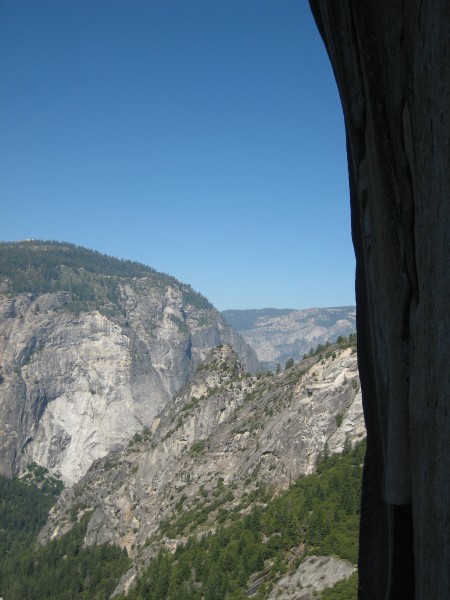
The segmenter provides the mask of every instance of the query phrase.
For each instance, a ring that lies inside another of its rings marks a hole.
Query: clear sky
[[[347,171],[342,113],[332,71],[306,0],[0,0],[0,241],[30,238],[68,241],[118,257],[140,261],[192,285],[220,309],[238,308],[334,306],[354,304],[354,255],[351,243]]]

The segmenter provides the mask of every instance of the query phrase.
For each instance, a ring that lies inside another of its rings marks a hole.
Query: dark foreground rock
[[[450,598],[450,436],[449,403],[450,282],[449,255],[450,210],[450,128],[449,124],[450,90],[450,5],[448,0],[363,2],[310,0],[314,15],[329,54],[342,100],[347,136],[353,236],[357,262],[357,316],[359,365],[368,438],[363,494],[360,560],[360,599],[413,598],[424,600]]]

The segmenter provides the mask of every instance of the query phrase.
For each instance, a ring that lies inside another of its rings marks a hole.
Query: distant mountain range
[[[239,333],[255,351],[261,364],[272,369],[279,363],[283,365],[289,358],[299,360],[313,348],[328,341],[333,342],[340,336],[347,336],[356,330],[356,309],[353,305],[344,307],[312,308],[302,310],[269,308],[244,310],[226,310],[221,313],[228,324]]]

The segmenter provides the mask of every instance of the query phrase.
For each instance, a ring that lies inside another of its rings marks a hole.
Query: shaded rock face
[[[134,433],[150,423],[155,415],[189,379],[197,365],[216,344],[227,342],[234,346],[250,371],[257,367],[256,355],[235,332],[228,327],[219,313],[213,308],[196,308],[184,300],[181,290],[176,286],[158,286],[150,278],[124,279],[120,287],[122,313],[112,318],[95,310],[75,313],[64,310],[65,293],[0,295],[0,472],[7,475],[18,473],[30,463],[35,462],[59,473],[68,485],[78,480],[96,459],[123,446]]]
[[[352,212],[352,231],[357,263],[357,317],[359,366],[368,439],[363,487],[360,562],[360,598],[450,598],[450,427],[449,410],[450,274],[449,263],[450,200],[450,5],[447,0],[399,2],[311,0],[312,10],[331,59],[342,102],[346,127]]]

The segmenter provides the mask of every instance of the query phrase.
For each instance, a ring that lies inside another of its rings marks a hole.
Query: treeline
[[[181,284],[174,278],[135,261],[118,259],[95,251],[71,244],[49,241],[31,241],[0,243],[0,278],[7,279],[9,293],[29,293],[37,295],[44,293],[63,291],[69,292],[71,297],[66,308],[75,311],[86,310],[90,307],[89,303],[100,302],[100,307],[107,301],[113,305],[119,304],[118,283],[120,278],[135,278],[152,277],[156,285],[171,285],[181,288],[185,302],[199,308],[211,308],[212,306],[206,298],[192,289],[189,285]]]
[[[274,580],[299,564],[306,554],[335,555],[357,563],[361,473],[365,444],[361,443],[352,449],[347,444],[347,453],[342,456],[325,457],[319,466],[317,474],[299,479],[288,491],[264,504],[254,506],[248,514],[238,520],[219,527],[215,533],[204,534],[200,539],[192,535],[185,545],[179,545],[173,555],[163,548],[151,563],[127,596],[128,600],[200,600],[205,597],[209,600],[244,599],[250,575],[267,570],[258,591],[258,597],[265,598]],[[343,597],[349,600],[356,597],[356,582],[354,576],[350,582],[342,582],[337,590],[328,592],[328,599]],[[292,561],[291,549],[297,549],[299,555]],[[124,595],[117,598],[124,600]]]
[[[5,560],[2,566],[0,589],[4,597],[10,600],[39,600],[43,599],[60,600],[84,599],[89,600],[107,600],[117,585],[119,579],[130,563],[126,551],[112,545],[105,544],[82,548],[89,514],[84,516],[80,522],[75,524],[70,532],[59,539],[35,550],[25,549],[19,554]]]
[[[72,269],[83,269],[88,272],[112,276],[127,277],[144,277],[151,273],[156,273],[154,269],[134,261],[118,259],[101,253],[72,244],[53,241],[46,241],[31,240],[27,241],[6,243],[0,243],[0,274],[12,278],[17,270],[30,270],[35,269],[41,272],[44,279],[50,279],[57,275],[59,266],[63,265]]]
[[[17,555],[30,544],[47,520],[48,513],[56,498],[55,488],[51,488],[50,492],[40,490],[36,485],[29,485],[18,479],[10,479],[0,475],[0,582],[3,582],[3,573],[6,559],[10,556]],[[0,584],[0,597],[4,590]]]
[[[217,530],[199,537],[194,534],[172,554],[163,547],[141,575],[127,596],[128,600],[243,600],[252,574],[264,573],[256,597],[267,598],[274,580],[298,566],[307,554],[333,555],[347,559],[355,564],[357,560],[361,474],[365,443],[361,442],[353,448],[347,442],[343,456],[323,456],[314,475],[301,477],[290,489],[277,497],[262,483],[247,496],[248,505],[244,516],[238,511],[222,511]],[[43,547],[36,547],[36,538],[56,497],[56,486],[49,494],[30,484],[0,477],[0,595],[9,600],[45,599],[56,600],[82,599],[107,600],[130,565],[126,552],[115,546],[107,544],[83,548],[89,512],[67,534]],[[326,600],[356,600],[357,577],[353,576],[325,593]],[[166,522],[165,537],[170,536],[173,528]],[[190,524],[183,518],[183,531],[191,530]],[[36,478],[42,476],[37,466],[33,471]],[[191,519],[197,518],[196,511],[190,511]],[[228,491],[221,482],[221,493]],[[126,596],[117,596],[117,600],[124,600]],[[184,514],[180,505],[180,518]],[[158,544],[157,538],[150,543]]]
[[[311,348],[309,353],[303,355],[303,359],[305,359],[323,354],[327,358],[332,355],[332,353],[336,348],[340,349],[344,349],[349,347],[356,348],[357,342],[357,336],[356,332],[352,332],[354,333],[350,333],[348,337],[341,335],[332,343],[328,341],[323,344],[319,343],[316,348]]]
[[[355,331],[347,336],[349,337],[340,335],[335,342],[328,341],[324,343],[319,343],[316,348],[312,347],[310,348],[309,352],[304,354],[302,360],[319,356],[322,359],[331,358],[329,357],[336,358],[336,350],[341,350],[350,347],[356,351],[357,343],[357,335]],[[287,370],[294,366],[295,363],[294,358],[290,357],[285,363],[284,370]],[[281,372],[281,364],[277,363],[275,371],[277,375]]]
[[[43,547],[35,548],[37,534],[47,520],[49,510],[55,501],[57,486],[42,486],[46,489],[51,489],[51,493],[47,493],[36,486],[17,479],[10,479],[0,476],[0,596],[10,600],[71,600],[75,598],[90,600],[107,600],[117,584],[120,577],[128,567],[130,562],[125,551],[108,544],[86,548],[82,547],[87,525],[88,515],[75,525],[69,533]],[[37,477],[41,476],[38,470]]]

